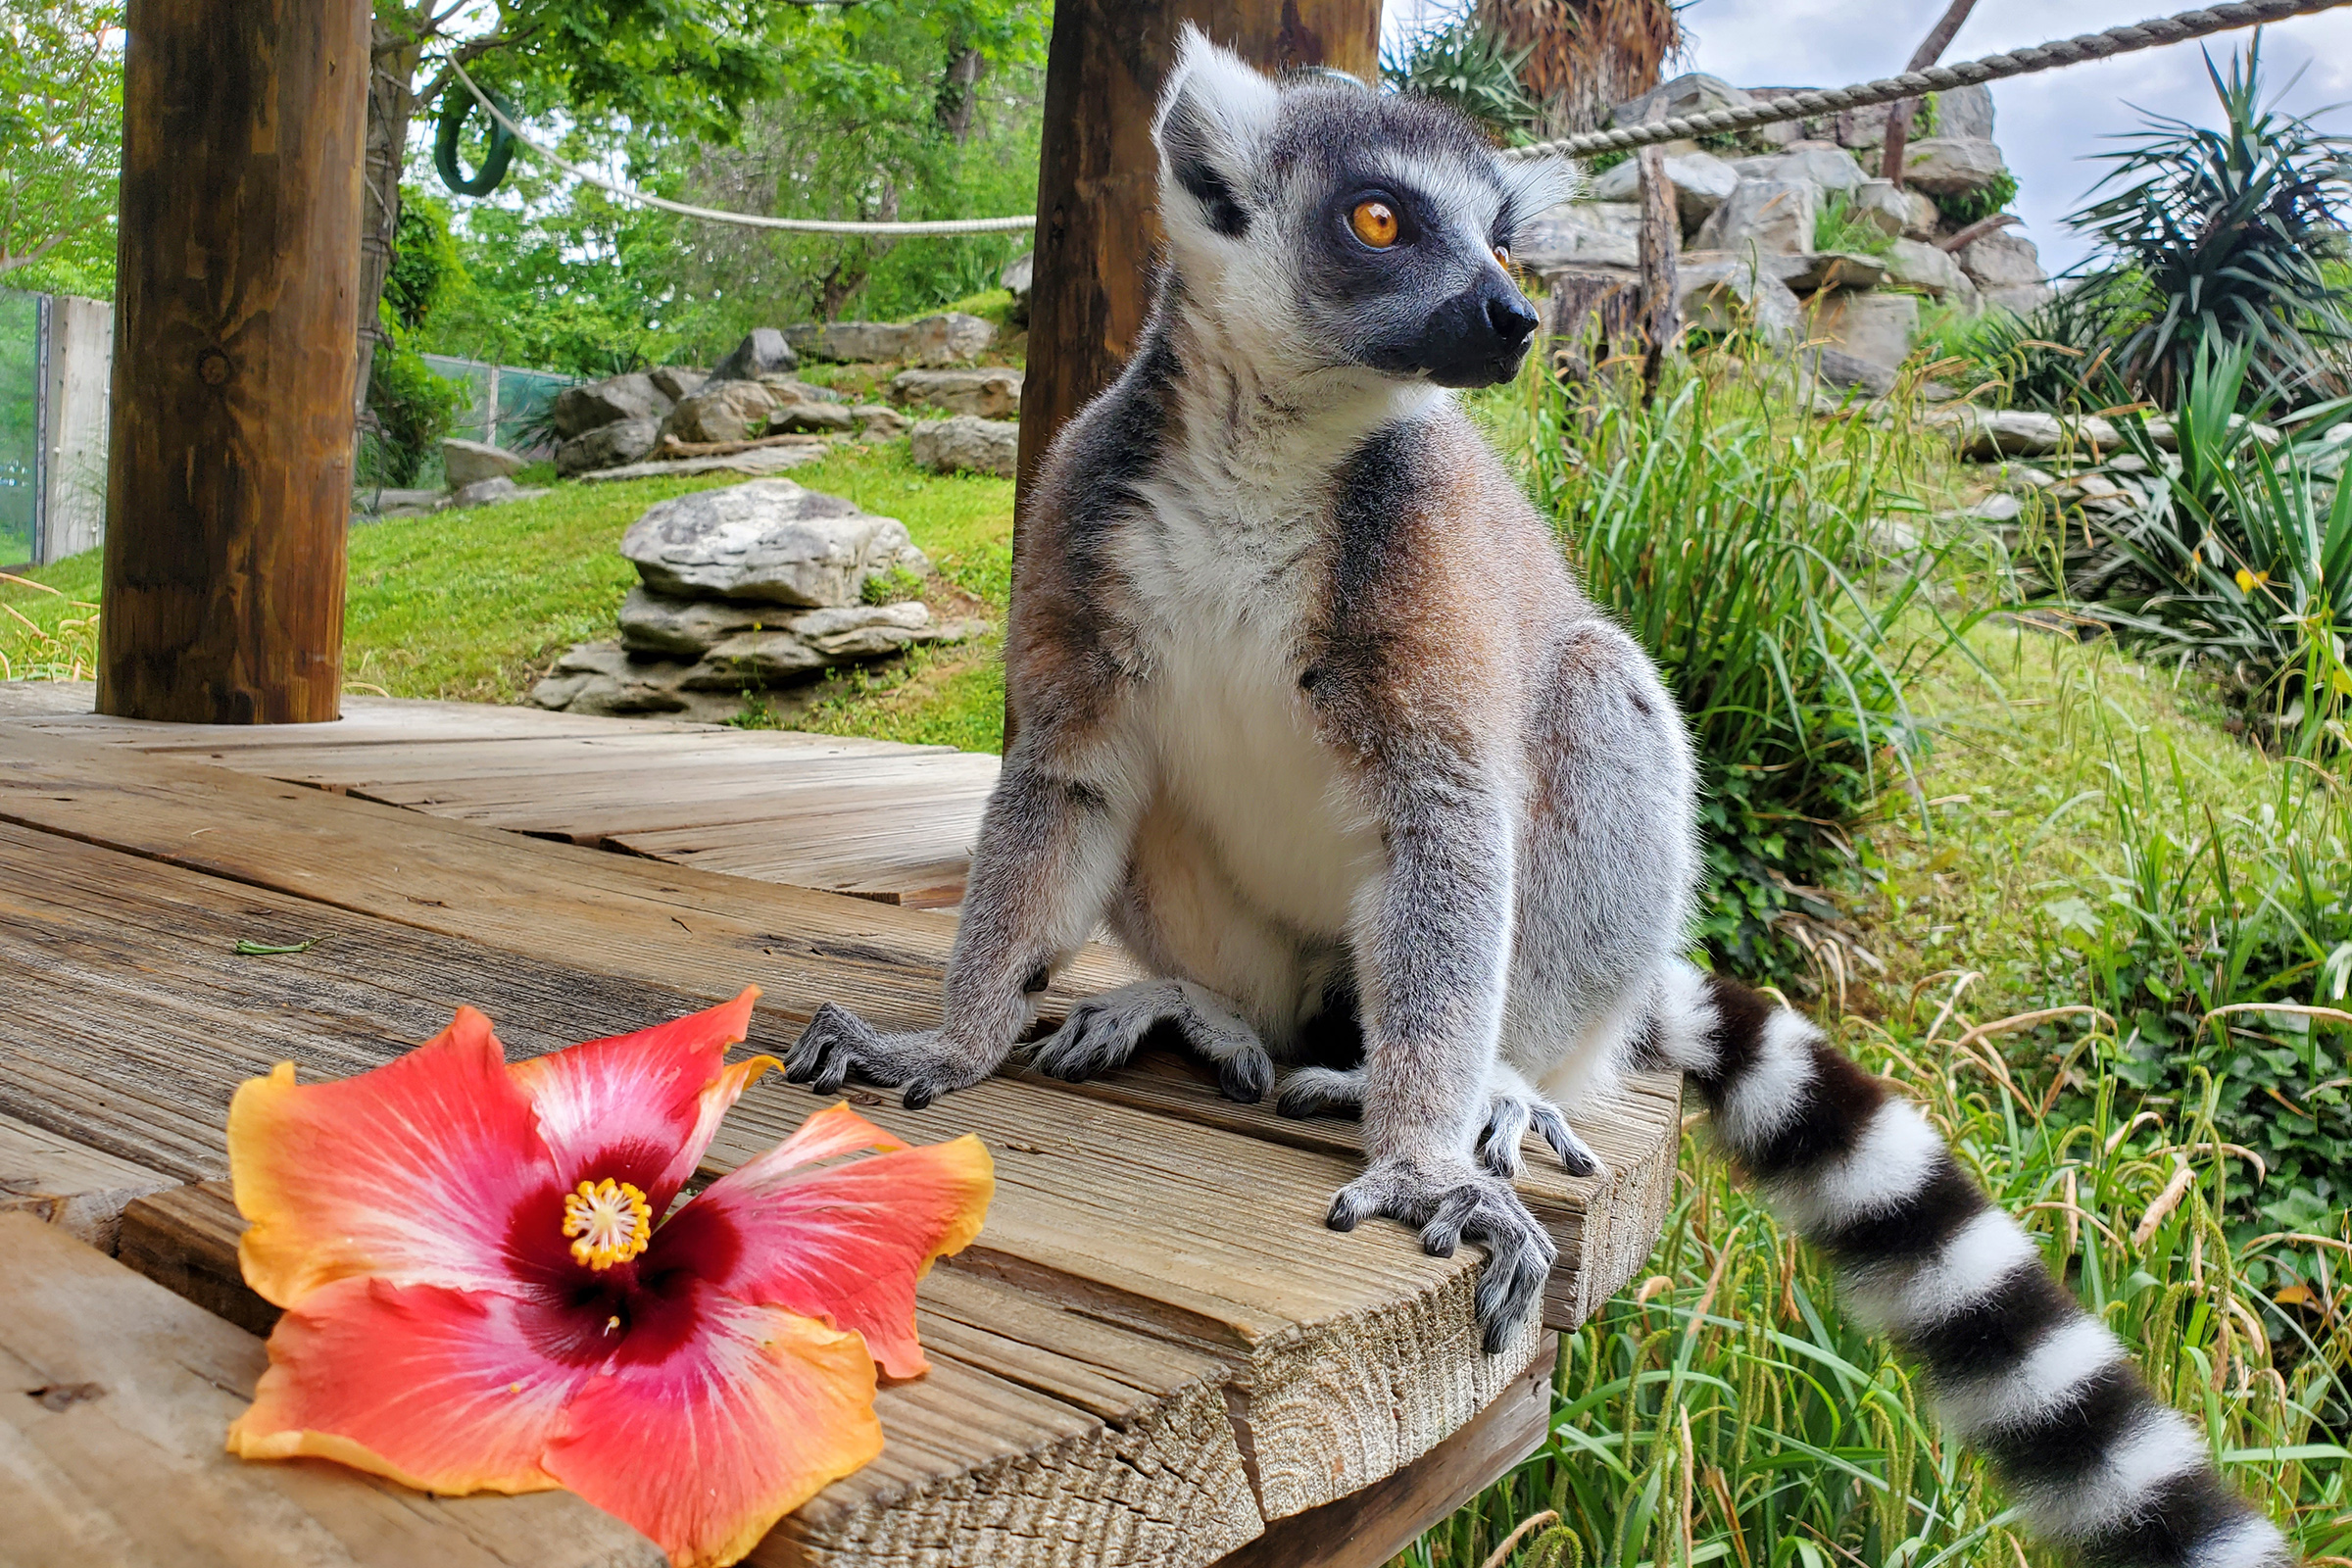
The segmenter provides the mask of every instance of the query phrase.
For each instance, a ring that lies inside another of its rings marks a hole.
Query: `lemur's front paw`
[[[1434,1256],[1450,1256],[1464,1239],[1486,1247],[1489,1256],[1476,1290],[1475,1306],[1486,1353],[1497,1354],[1539,1297],[1557,1255],[1555,1245],[1509,1185],[1462,1160],[1421,1161],[1391,1157],[1377,1162],[1336,1196],[1326,1222],[1335,1230],[1351,1231],[1365,1216],[1388,1216],[1419,1229],[1425,1250]]]
[[[1257,1102],[1273,1083],[1273,1061],[1249,1026],[1216,998],[1173,980],[1137,983],[1077,1004],[1060,1028],[1034,1048],[1030,1060],[1039,1071],[1071,1082],[1085,1081],[1127,1064],[1147,1035],[1161,1024],[1173,1024],[1189,1049],[1216,1066],[1221,1094],[1240,1102]]]
[[[876,1086],[901,1088],[903,1104],[909,1109],[923,1109],[940,1095],[968,1087],[989,1076],[994,1064],[976,1064],[939,1030],[884,1034],[835,1003],[821,1004],[787,1057],[786,1080],[807,1085],[819,1096],[833,1096],[853,1076]]]
[[[1531,1124],[1552,1150],[1564,1169],[1573,1177],[1594,1177],[1604,1169],[1594,1152],[1577,1136],[1558,1107],[1531,1095],[1496,1093],[1490,1102],[1489,1115],[1479,1137],[1479,1163],[1498,1177],[1515,1181],[1524,1171],[1520,1141]]]

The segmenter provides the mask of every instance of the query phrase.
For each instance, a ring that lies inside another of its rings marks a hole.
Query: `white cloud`
[[[2198,44],[2182,44],[1995,83],[1996,138],[2022,186],[2017,208],[2053,272],[2081,258],[2084,244],[2061,222],[2103,172],[2091,159],[2107,145],[2101,138],[2135,128],[2141,109],[2208,124],[2219,119]],[[1946,0],[1697,0],[1682,13],[1691,44],[1689,66],[1745,85],[1838,85],[1896,73],[1944,8]],[[2165,0],[1982,0],[1944,58],[1950,62],[2147,19],[2180,7]],[[2264,32],[2265,75],[2273,91],[2296,81],[2285,102],[2296,111],[2311,112],[2352,100],[2352,13],[2338,12],[2282,23]],[[2239,31],[2206,41],[2219,63],[2252,34]],[[1387,0],[1389,24],[1432,0]]]

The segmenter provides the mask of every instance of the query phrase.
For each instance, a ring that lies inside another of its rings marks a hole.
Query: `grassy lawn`
[[[351,533],[346,648],[348,690],[390,696],[507,703],[525,701],[531,686],[572,643],[614,635],[616,609],[636,574],[618,551],[621,534],[648,506],[673,496],[742,482],[740,474],[591,484],[557,483],[550,495],[519,502],[364,525]],[[1002,623],[1010,564],[1011,483],[990,477],[932,475],[914,467],[899,445],[842,451],[788,476],[901,520],[940,568],[939,609]],[[808,695],[814,717],[833,730],[994,750],[1001,736],[1002,683],[995,639],[929,652],[885,672],[837,675]],[[7,673],[87,677],[94,662],[99,559],[95,551],[32,573],[26,583],[0,583],[0,658]]]

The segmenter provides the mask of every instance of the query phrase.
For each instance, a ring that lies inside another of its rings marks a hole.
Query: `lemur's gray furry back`
[[[1331,1203],[1330,1225],[1401,1219],[1441,1255],[1466,1238],[1488,1249],[1476,1299],[1490,1352],[1520,1333],[1556,1253],[1510,1185],[1532,1127],[1571,1172],[1599,1168],[1556,1105],[1606,1115],[1611,1081],[1630,1066],[1683,1070],[1712,1110],[1719,1139],[1788,1220],[1839,1261],[1849,1295],[1929,1368],[1951,1425],[1998,1460],[2034,1526],[2095,1562],[2232,1568],[2288,1561],[2278,1534],[2223,1485],[2197,1433],[2151,1397],[2113,1336],[2050,1278],[2033,1242],[1984,1199],[1921,1113],[1844,1058],[1802,1017],[1684,961],[1695,882],[1694,776],[1682,720],[1644,653],[1580,595],[1550,533],[1446,391],[1513,376],[1537,323],[1506,270],[1510,239],[1563,189],[1555,169],[1502,162],[1462,120],[1433,105],[1318,79],[1276,84],[1191,33],[1157,118],[1167,260],[1148,325],[1124,374],[1058,436],[1026,508],[1006,670],[1017,733],[983,823],[937,1030],[884,1035],[837,1005],[822,1008],[792,1054],[790,1075],[829,1094],[854,1074],[920,1105],[995,1072],[1026,1030],[1053,969],[1105,921],[1155,978],[1082,1004],[1033,1056],[1043,1070],[1074,1078],[1115,1067],[1155,1028],[1181,1037],[1245,1101],[1278,1089],[1286,1114],[1360,1113],[1368,1165]]]

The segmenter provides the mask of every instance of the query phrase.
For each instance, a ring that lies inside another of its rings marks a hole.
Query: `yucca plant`
[[[1498,144],[1525,143],[1542,110],[1522,85],[1518,73],[1530,50],[1512,50],[1471,11],[1401,40],[1382,61],[1382,77],[1395,88],[1448,104],[1473,120]]]
[[[2077,285],[2117,320],[2114,360],[2132,392],[2169,407],[2183,387],[2200,345],[2213,337],[2248,348],[2252,392],[2284,407],[2342,391],[2339,352],[2352,338],[2352,316],[2325,270],[2343,255],[2345,204],[2352,193],[2352,138],[2322,132],[2309,117],[2286,114],[2264,99],[2259,36],[2243,55],[2233,55],[2226,77],[2207,57],[2207,71],[2223,115],[2218,128],[2171,117],[2146,116],[2143,130],[2117,137],[2119,149],[2100,156],[2112,166],[2086,205],[2067,220],[2101,247]]]

